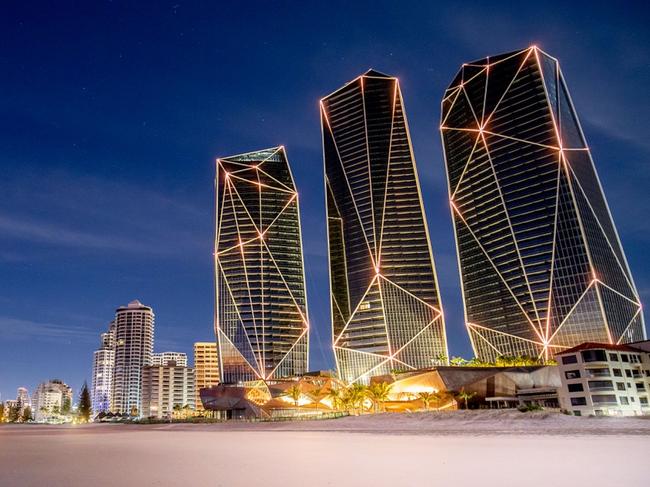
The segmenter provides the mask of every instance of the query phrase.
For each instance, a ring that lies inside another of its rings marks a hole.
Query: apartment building
[[[577,416],[596,415],[632,416],[650,414],[649,396],[650,386],[650,340],[623,345],[596,343],[588,342],[564,351],[556,355],[560,370],[562,385],[559,391],[560,406]]]

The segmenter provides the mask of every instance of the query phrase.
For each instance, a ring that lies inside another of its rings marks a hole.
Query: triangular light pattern
[[[466,324],[476,356],[491,362],[501,355],[511,356],[526,355],[549,358],[560,350],[588,341],[624,343],[643,339],[646,335],[640,301],[588,147],[557,60],[534,46],[523,50],[504,54],[465,64],[444,94],[442,104],[441,128],[462,281]]]
[[[268,149],[217,159],[216,198],[215,279],[215,327],[219,351],[221,382],[228,383],[253,380],[266,380],[299,375],[308,371],[308,321],[298,197],[284,147],[275,147]]]
[[[396,370],[412,370],[446,362],[447,350],[444,321],[417,174],[401,92],[396,78],[371,70],[321,100],[321,112],[324,154],[332,313],[333,342],[339,377],[347,383],[368,382],[370,377]]]

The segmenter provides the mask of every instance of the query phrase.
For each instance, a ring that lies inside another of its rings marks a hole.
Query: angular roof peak
[[[384,78],[394,78],[394,77],[378,71],[374,69],[371,68],[362,75],[363,76],[377,77]]]

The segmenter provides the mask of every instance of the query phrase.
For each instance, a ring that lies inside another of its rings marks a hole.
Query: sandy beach
[[[50,426],[40,425],[7,425],[0,427],[0,486],[146,485],[165,486],[191,485],[233,486],[422,486],[447,484],[493,486],[646,485],[649,476],[650,420],[630,418],[579,418],[547,413],[527,414],[499,411],[489,412],[460,411],[452,413],[391,414],[343,418],[335,420],[263,423]]]

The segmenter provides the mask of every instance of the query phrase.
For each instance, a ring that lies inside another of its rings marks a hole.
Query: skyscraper
[[[115,321],[110,323],[108,332],[101,334],[101,341],[100,348],[93,353],[93,367],[92,390],[91,397],[93,414],[106,413],[111,409],[113,381],[113,371],[115,363]]]
[[[217,348],[216,342],[196,342],[194,345],[194,361],[195,383],[195,407],[197,411],[204,411],[203,405],[200,399],[200,389],[217,385],[219,382],[219,370]]]
[[[464,297],[466,322],[475,353],[484,360],[492,360],[500,355],[548,356],[583,342],[622,343],[645,339],[645,332],[640,300],[575,110],[557,60],[535,47],[487,58],[464,65],[443,96],[441,126]]]
[[[393,369],[413,369],[427,367],[446,361],[447,349],[444,323],[425,215],[401,92],[396,78],[371,70],[321,100],[321,113],[325,170],[325,187],[328,229],[333,343],[340,378],[349,383],[358,381],[367,382],[370,376],[386,373]]]
[[[117,413],[134,415],[141,413],[141,376],[143,367],[152,364],[152,360],[154,333],[154,314],[152,308],[144,305],[135,299],[126,306],[119,307],[116,311],[115,322],[115,365],[113,373],[112,403],[111,410]]]
[[[215,325],[219,350],[221,381],[227,383],[257,379],[268,379],[301,374],[308,370],[308,323],[298,199],[297,193],[284,148],[276,147],[245,154],[217,159],[216,192],[216,224],[215,257],[216,308]]]

